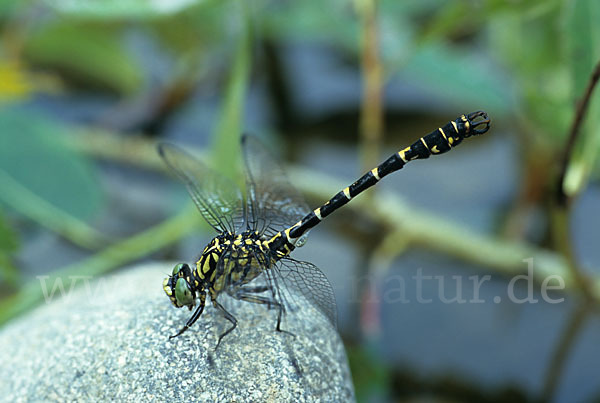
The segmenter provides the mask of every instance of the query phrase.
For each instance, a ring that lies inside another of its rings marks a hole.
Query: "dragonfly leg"
[[[243,300],[254,303],[260,304],[264,304],[268,305],[269,310],[273,307],[279,307],[280,305],[274,298],[275,294],[273,291],[273,287],[269,285],[263,285],[261,286],[243,286],[232,290],[228,290],[228,294],[232,297],[239,300]],[[256,295],[267,291],[270,291],[273,297],[271,298]]]
[[[283,309],[282,305],[278,302],[270,298],[262,296],[256,295],[250,292],[238,292],[233,295],[233,297],[239,300],[243,300],[248,302],[267,305],[268,309],[275,308],[279,309]]]
[[[201,297],[199,306],[197,307],[195,311],[192,315],[188,320],[184,326],[177,334],[169,336],[169,339],[172,339],[181,335],[195,323],[202,313],[205,306],[205,299]]]
[[[240,291],[247,293],[261,293],[267,291],[272,291],[272,287],[270,286],[259,286],[251,287],[245,286],[240,288]]]
[[[280,305],[281,307],[278,312],[278,317],[277,322],[276,331],[287,334],[294,337],[296,336],[292,333],[288,331],[281,329],[281,325],[282,315],[284,310],[282,305]]]
[[[274,299],[264,296],[254,295],[255,293],[259,293],[267,291],[272,291],[272,286],[259,286],[257,287],[242,287],[237,292],[229,294],[234,298],[248,302],[259,304],[267,305],[268,309],[276,308],[278,311],[278,316],[276,330],[280,332],[295,336],[291,332],[281,329],[281,322],[283,313],[285,309],[284,305]]]
[[[212,301],[213,304],[229,322],[231,322],[232,326],[222,334],[219,337],[218,342],[215,348],[215,352],[217,350],[223,338],[237,327],[237,319],[222,306],[219,302],[214,299]]]

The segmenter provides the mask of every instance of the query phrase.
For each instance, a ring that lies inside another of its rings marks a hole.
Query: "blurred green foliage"
[[[385,401],[389,398],[388,394],[390,389],[391,375],[385,364],[381,360],[378,355],[376,349],[372,348],[368,346],[348,346],[347,351],[351,371],[358,401],[369,401],[375,398]]]
[[[0,169],[29,190],[58,208],[81,220],[91,220],[103,204],[103,192],[98,181],[94,165],[87,159],[69,147],[63,134],[68,128],[55,121],[11,108],[0,111],[0,120],[4,124],[0,136]]]
[[[214,133],[215,161],[236,160],[230,154],[243,127],[246,91],[261,41],[280,43],[304,41],[324,44],[344,57],[344,61],[357,64],[360,57],[358,13],[364,0],[300,1],[159,1],[5,1],[1,7],[0,95],[5,105],[21,102],[24,96],[47,92],[68,92],[73,88],[108,91],[127,101],[142,96],[155,73],[145,68],[129,39],[132,32],[138,32],[154,40],[173,59],[159,83],[166,86],[177,84],[191,88],[226,65],[221,101],[222,113]],[[508,2],[499,0],[459,1],[433,0],[404,2],[381,0],[379,5],[380,46],[386,77],[398,74],[458,110],[479,108],[491,111],[495,119],[519,123],[521,137],[536,139],[545,149],[531,149],[528,153],[558,156],[563,148],[576,103],[582,95],[595,64],[600,58],[600,2],[593,0],[539,0]],[[77,218],[88,220],[103,202],[91,162],[65,148],[61,138],[69,129],[50,117],[44,119],[11,109],[2,112],[1,155],[0,168],[33,192]],[[598,99],[595,95],[567,177],[571,194],[577,194],[586,184],[600,148]],[[45,161],[43,168],[33,161]],[[537,142],[524,141],[529,147]]]
[[[0,214],[0,279],[10,285],[15,285],[18,278],[18,272],[12,260],[12,256],[17,250],[19,244],[16,233],[13,228],[11,228],[2,214]]]
[[[100,19],[138,18],[142,19],[162,16],[176,12],[194,3],[198,3],[200,0],[171,0],[167,1],[155,0],[90,0],[84,1],[62,0],[45,0],[44,3],[66,16],[78,18],[82,17]]]
[[[52,69],[74,81],[82,81],[103,89],[111,90],[124,95],[130,94],[140,88],[142,71],[130,54],[124,47],[122,32],[111,29],[104,24],[97,24],[87,21],[55,20],[36,29],[28,39],[24,51],[24,55],[30,63],[46,68]]]
[[[418,84],[450,103],[459,104],[467,109],[477,106],[505,114],[517,114],[528,131],[532,128],[542,136],[549,134],[558,140],[564,137],[573,114],[573,104],[581,95],[600,52],[598,26],[598,1],[535,0],[515,3],[495,0],[457,2],[438,0],[403,2],[386,0],[380,2],[381,52],[387,77],[400,72]],[[254,31],[261,37],[276,41],[319,41],[358,57],[358,19],[355,13],[361,2],[347,0],[292,2],[179,1],[174,3],[129,1],[119,2],[65,2],[28,2],[30,8],[48,6],[58,14],[36,22],[25,34],[23,56],[31,64],[66,74],[69,81],[77,79],[127,95],[140,90],[145,72],[125,44],[124,37],[133,23],[151,32],[180,63],[171,74],[197,74],[211,64],[215,65],[214,58],[231,59],[239,36],[246,37]],[[24,23],[29,17],[22,3],[15,14]],[[584,131],[589,134],[598,123],[591,120]],[[241,4],[245,4],[249,20],[245,22]],[[593,142],[598,136],[585,134],[586,141]],[[587,164],[594,163],[592,154]]]
[[[183,103],[194,87],[209,77],[222,79],[219,115],[213,137],[213,161],[239,161],[231,153],[243,128],[246,93],[262,40],[275,43],[308,42],[323,44],[342,56],[342,61],[357,64],[360,57],[358,13],[366,0],[296,1],[179,0],[175,2],[109,1],[5,1],[0,8],[2,28],[0,55],[0,97],[6,106],[21,103],[24,97],[46,92],[63,93],[74,89],[107,91],[126,101],[145,96],[156,72],[147,69],[131,41],[132,31],[147,36],[173,59],[158,82],[161,86],[189,89],[174,95]],[[596,1],[536,0],[515,3],[497,0],[477,1],[432,0],[404,2],[385,0],[378,2],[380,48],[385,76],[390,79],[397,74],[459,111],[477,108],[488,110],[498,122],[505,118],[521,127],[520,135],[537,141],[518,142],[532,147],[542,143],[543,148],[527,150],[529,154],[560,156],[576,104],[587,84],[595,63],[600,59],[600,3]],[[92,161],[68,148],[64,136],[73,130],[50,116],[44,118],[12,108],[1,111],[0,168],[25,188],[76,219],[90,220],[102,205],[102,192],[95,175]],[[577,194],[586,184],[600,148],[598,100],[595,96],[566,178],[571,194]],[[221,165],[232,175],[234,164]]]

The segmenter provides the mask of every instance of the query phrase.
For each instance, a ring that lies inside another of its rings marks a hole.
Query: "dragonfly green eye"
[[[183,278],[179,278],[176,283],[175,292],[175,296],[178,303],[183,306],[189,306],[193,304],[193,298],[190,286],[188,282]]]
[[[181,264],[178,264],[174,267],[172,272],[172,276],[177,276],[179,272],[185,265],[184,263],[179,263]]]

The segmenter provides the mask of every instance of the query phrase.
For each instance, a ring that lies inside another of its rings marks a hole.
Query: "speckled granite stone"
[[[208,307],[195,325],[182,336],[168,340],[185,322],[191,312],[172,307],[161,288],[163,276],[171,270],[171,265],[167,263],[140,266],[87,284],[80,278],[77,284],[84,284],[64,298],[54,297],[52,301],[0,329],[0,379],[0,397],[5,401],[162,401],[243,402],[354,401],[354,393],[343,345],[338,335],[324,317],[308,306],[287,314],[284,327],[296,336],[275,332],[276,314],[264,307],[227,298],[219,299],[239,319],[238,328],[224,339],[218,351],[214,352],[218,336],[229,324],[212,307]],[[64,279],[65,290],[69,288],[68,279]]]

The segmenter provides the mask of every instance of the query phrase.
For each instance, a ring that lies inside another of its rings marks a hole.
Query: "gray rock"
[[[308,305],[287,315],[283,327],[296,336],[275,332],[276,315],[274,310],[225,297],[219,299],[238,319],[238,328],[223,339],[218,351],[214,352],[218,336],[229,324],[209,305],[196,324],[179,338],[168,340],[185,322],[190,315],[188,309],[175,309],[161,290],[162,280],[171,269],[171,264],[153,264],[129,270],[88,283],[77,278],[78,287],[70,293],[67,278],[62,281],[67,294],[61,298],[55,294],[46,305],[23,317],[8,324],[0,333],[0,379],[0,396],[6,401],[108,401],[192,401],[213,402],[354,401],[354,394],[344,349],[338,334],[328,323],[326,318]],[[50,293],[53,285],[45,284]]]

